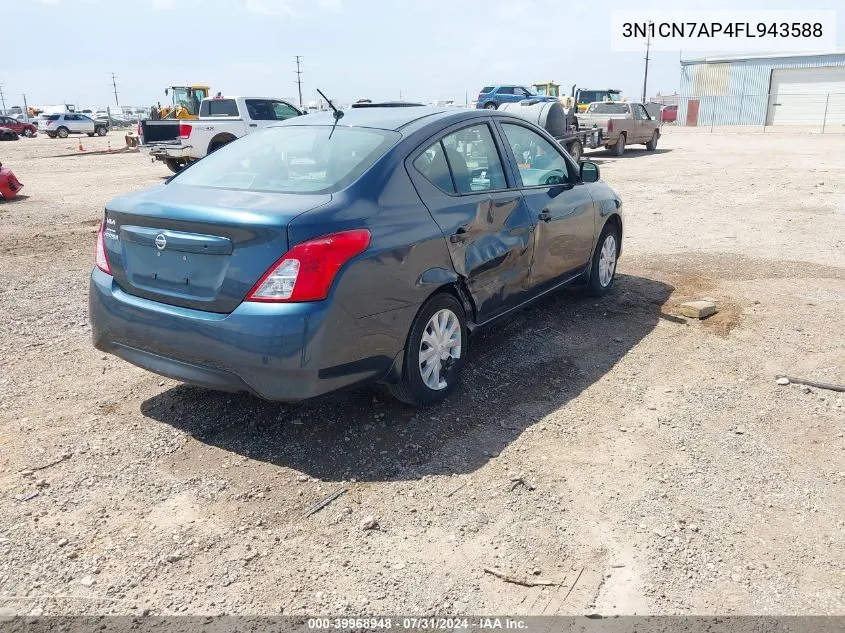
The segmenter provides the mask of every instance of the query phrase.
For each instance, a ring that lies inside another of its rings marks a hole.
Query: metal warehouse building
[[[845,52],[819,54],[791,54],[712,57],[681,61],[681,81],[678,118],[679,125],[700,126],[725,125],[817,125],[829,128],[845,126]]]

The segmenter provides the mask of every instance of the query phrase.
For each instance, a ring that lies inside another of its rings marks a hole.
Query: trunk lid
[[[217,313],[228,313],[235,309],[264,272],[288,250],[287,226],[292,219],[304,212],[330,202],[332,196],[250,192],[180,185],[174,182],[136,194],[116,199],[107,205],[104,241],[108,259],[116,283],[127,293],[168,304]]]

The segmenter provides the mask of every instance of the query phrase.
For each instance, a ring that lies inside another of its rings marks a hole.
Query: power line
[[[297,80],[299,99],[299,105],[301,109],[303,106],[302,94],[301,83],[301,74],[300,66],[301,56],[297,55],[295,60],[296,62],[297,69],[295,72],[297,76]]]
[[[2,102],[2,112],[5,113],[6,108],[4,95],[2,90],[3,84],[0,84],[0,102]]]
[[[113,84],[114,93],[116,106],[119,106],[118,97],[118,93],[116,85],[116,76],[114,72],[111,75],[112,80]]]

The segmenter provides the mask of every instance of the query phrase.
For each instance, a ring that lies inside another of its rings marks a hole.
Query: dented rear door
[[[463,278],[475,304],[478,322],[483,322],[526,300],[534,243],[533,236],[534,222],[521,194],[503,168],[503,162],[489,125],[484,122],[449,129],[428,141],[408,158],[407,167],[418,192],[446,239],[455,271]]]

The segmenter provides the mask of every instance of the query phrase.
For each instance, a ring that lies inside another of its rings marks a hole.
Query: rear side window
[[[239,116],[237,105],[234,99],[210,99],[202,102],[200,110],[200,116],[228,116],[235,117]]]
[[[497,92],[499,94],[514,94],[514,87],[500,87]]]
[[[58,114],[50,114],[45,117],[45,120],[56,121],[62,116]]]
[[[480,93],[484,94],[487,93],[492,92],[494,88],[493,86],[486,86],[481,89]]]
[[[481,124],[468,127],[448,135],[426,149],[414,162],[415,168],[433,184],[446,193],[470,194],[484,191],[506,189],[507,183],[497,149],[487,124]]]

